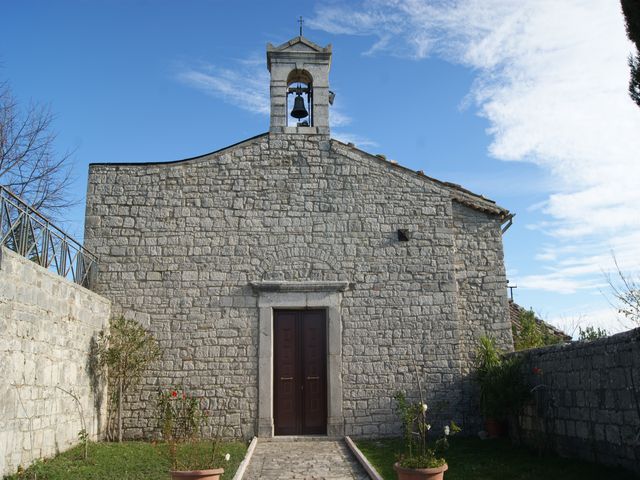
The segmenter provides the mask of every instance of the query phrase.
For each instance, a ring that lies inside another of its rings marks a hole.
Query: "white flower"
[[[224,458],[227,462],[228,461],[230,460],[230,455],[231,454],[227,453]]]
[[[427,411],[427,407],[428,408],[426,403],[421,403],[420,406],[423,413]]]
[[[444,428],[444,432],[445,436],[448,436],[450,433],[450,428],[449,426],[445,426]]]
[[[430,430],[431,429],[431,425],[429,424],[426,425],[427,430]]]

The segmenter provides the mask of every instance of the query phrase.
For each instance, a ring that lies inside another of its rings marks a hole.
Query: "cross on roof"
[[[303,34],[303,25],[304,21],[302,16],[300,16],[298,22],[300,26],[299,28],[300,36],[304,35]]]

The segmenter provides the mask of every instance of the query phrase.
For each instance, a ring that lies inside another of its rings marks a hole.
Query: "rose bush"
[[[209,417],[209,413],[206,409],[204,399],[190,395],[185,391],[177,389],[167,389],[158,393],[157,405],[159,425],[163,440],[167,443],[168,451],[172,469],[177,470],[194,470],[205,469],[221,465],[223,460],[227,461],[231,458],[228,453],[223,456],[218,454],[219,438],[211,438],[207,456],[202,454],[202,442],[197,442],[201,437],[203,428]]]

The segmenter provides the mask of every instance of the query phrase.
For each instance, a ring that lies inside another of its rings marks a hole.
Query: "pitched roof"
[[[332,47],[330,43],[325,48],[318,45],[302,36],[298,36],[280,45],[275,46],[270,43],[267,44],[266,52],[267,60],[267,68],[271,72],[272,56],[283,57],[290,59],[304,59],[312,52],[315,58],[322,58],[327,59],[330,63]]]
[[[536,323],[547,333],[557,338],[566,343],[571,341],[573,339],[569,335],[559,329],[535,316],[534,317]],[[509,300],[509,317],[512,325],[517,329],[521,329],[520,319],[521,313],[528,311],[516,303],[512,300]]]
[[[508,210],[496,204],[496,202],[481,195],[472,192],[455,183],[442,181],[426,175],[420,170],[416,171],[392,161],[388,161],[383,155],[375,155],[360,149],[351,143],[344,143],[338,140],[332,138],[331,141],[355,150],[378,161],[391,165],[394,167],[413,174],[428,181],[435,183],[449,190],[453,200],[468,207],[491,214],[497,215],[506,220],[512,218],[515,214],[510,213]]]
[[[267,44],[267,51],[284,51],[290,49],[298,44],[302,44],[318,52],[331,52],[331,43],[326,47],[322,47],[316,44],[303,36],[297,36],[286,42],[277,46],[275,46],[270,43]]]

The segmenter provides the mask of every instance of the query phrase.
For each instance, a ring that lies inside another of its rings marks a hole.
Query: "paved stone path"
[[[342,440],[289,440],[285,439],[269,440],[259,439],[252,458],[243,479],[250,480],[302,479],[307,480],[369,480],[369,477]]]

